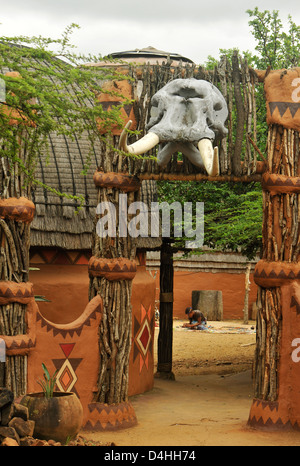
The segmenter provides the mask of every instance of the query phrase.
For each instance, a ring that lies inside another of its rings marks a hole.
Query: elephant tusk
[[[139,140],[132,144],[128,146],[127,143],[127,131],[130,127],[133,121],[129,120],[121,134],[119,142],[119,149],[125,152],[136,155],[141,155],[150,150],[154,147],[159,143],[159,138],[154,132],[150,132],[143,137]]]
[[[212,142],[209,138],[204,138],[199,141],[198,146],[200,153],[204,163],[205,168],[209,176],[218,176],[219,174],[219,154],[218,147],[213,148]]]

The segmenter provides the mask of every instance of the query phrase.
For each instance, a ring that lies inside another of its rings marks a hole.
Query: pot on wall
[[[21,404],[27,407],[29,412],[29,419],[35,422],[34,436],[39,439],[48,440],[52,439],[63,444],[76,437],[82,426],[83,418],[83,409],[81,403],[75,393],[71,392],[54,392],[52,398],[46,398],[43,392],[26,394],[21,400]]]

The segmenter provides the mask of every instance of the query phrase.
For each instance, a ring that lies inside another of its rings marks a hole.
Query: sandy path
[[[139,422],[136,427],[118,432],[88,433],[89,439],[105,442],[113,441],[118,446],[216,446],[220,445],[247,446],[286,446],[293,445],[300,446],[300,432],[269,433],[250,429],[247,424],[252,398],[252,387],[251,368],[254,350],[255,334],[227,334],[184,331],[178,328],[181,322],[174,320],[173,354],[175,381],[168,381],[156,378],[153,391],[130,398]],[[221,327],[244,327],[240,322],[226,322],[212,323],[216,330]],[[253,323],[246,327],[250,329]]]

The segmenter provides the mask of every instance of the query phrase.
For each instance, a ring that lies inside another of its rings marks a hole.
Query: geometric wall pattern
[[[134,363],[138,357],[139,359],[139,371],[140,373],[145,365],[148,371],[149,355],[153,357],[153,342],[151,328],[154,329],[155,318],[154,314],[151,318],[151,306],[147,309],[141,304],[141,319],[140,323],[134,315],[134,323],[133,356],[133,361]]]
[[[58,359],[51,359],[54,365],[56,370],[58,371],[56,381],[57,388],[62,392],[74,392],[79,398],[75,385],[78,379],[77,378],[76,371],[81,362],[84,358],[69,358],[72,351],[74,349],[75,343],[61,343],[60,346],[66,358]]]
[[[32,247],[30,250],[30,265],[39,264],[69,265],[88,265],[89,259],[91,258],[92,254],[91,250],[66,250],[55,248],[46,248]]]

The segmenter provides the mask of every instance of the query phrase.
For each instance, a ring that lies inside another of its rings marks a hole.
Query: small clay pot
[[[29,412],[29,419],[35,421],[34,437],[45,440],[51,439],[64,444],[68,441],[74,439],[77,435],[82,426],[83,418],[83,408],[76,394],[72,392],[54,392],[52,398],[46,398],[42,392],[37,393],[31,393],[24,396],[21,401],[21,404],[27,407]]]

